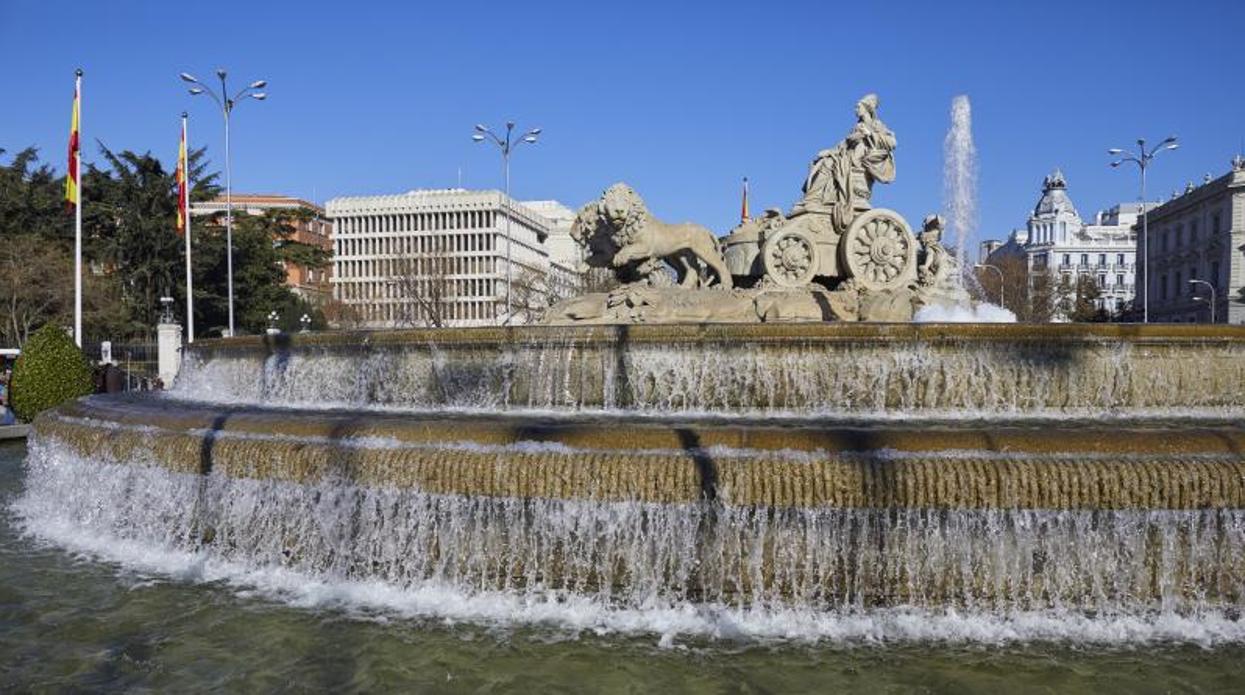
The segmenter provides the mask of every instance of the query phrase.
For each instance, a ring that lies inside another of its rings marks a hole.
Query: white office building
[[[574,213],[554,200],[527,204],[508,199],[500,191],[438,190],[413,190],[404,194],[335,198],[326,204],[326,214],[332,221],[334,259],[333,296],[355,312],[364,327],[379,328],[434,325],[463,326],[496,325],[505,321],[508,304],[514,308],[511,324],[530,320],[534,294],[568,296],[580,290],[580,250],[568,234]],[[510,302],[506,300],[508,277],[516,287]],[[512,236],[508,254],[507,232]]]
[[[1136,233],[1133,228],[1141,213],[1141,203],[1122,203],[1097,213],[1090,224],[1083,221],[1067,192],[1067,182],[1061,171],[1057,170],[1044,179],[1041,197],[1023,229],[1014,230],[1004,244],[990,239],[982,243],[983,262],[989,263],[1000,254],[1022,255],[1026,260],[1030,281],[1042,274],[1052,274],[1054,280],[1075,288],[1082,274],[1090,276],[1098,286],[1101,294],[1095,302],[1098,308],[1115,313],[1129,308],[1135,293],[1135,265]]]

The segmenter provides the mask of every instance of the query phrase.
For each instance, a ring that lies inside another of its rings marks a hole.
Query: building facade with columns
[[[1213,295],[1215,323],[1245,324],[1245,168],[1245,157],[1237,156],[1227,174],[1213,180],[1208,174],[1201,186],[1189,184],[1184,191],[1151,211],[1148,220],[1149,313],[1151,322],[1211,322],[1211,301]]]
[[[1136,233],[1133,227],[1139,218],[1141,203],[1122,203],[1097,213],[1092,222],[1086,223],[1081,217],[1067,192],[1067,182],[1062,172],[1056,170],[1044,179],[1041,195],[1024,228],[1014,230],[1005,242],[990,240],[982,242],[980,250],[983,263],[993,264],[1001,253],[1024,257],[1031,287],[1037,277],[1049,275],[1052,282],[1074,289],[1082,276],[1089,276],[1098,287],[1100,295],[1095,301],[1097,308],[1114,314],[1130,308],[1135,292]],[[1056,318],[1067,318],[1056,308]]]
[[[524,323],[534,318],[542,304],[578,292],[581,277],[578,245],[567,245],[573,213],[553,200],[525,205],[493,190],[433,189],[390,195],[342,197],[327,201],[326,210],[331,221],[334,256],[333,293],[367,328],[431,326],[488,326],[505,322],[508,305],[514,308],[510,323]],[[508,278],[514,283],[513,297],[507,302]],[[510,250],[507,254],[507,218],[511,237]]]

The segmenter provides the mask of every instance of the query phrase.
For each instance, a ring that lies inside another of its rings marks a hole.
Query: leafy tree
[[[159,296],[184,294],[184,251],[182,238],[176,234],[177,188],[175,170],[169,171],[148,152],[140,155],[129,151],[115,153],[101,143],[100,150],[111,170],[105,172],[91,166],[84,178],[84,232],[90,239],[93,260],[105,269],[119,272],[122,278],[121,297],[133,320],[145,326],[155,325],[159,312]],[[201,199],[215,195],[214,174],[204,174],[203,152],[201,148],[188,156],[193,182],[196,173],[200,178],[191,195]]]
[[[976,270],[980,294],[977,299],[987,299],[994,302],[998,302],[1001,274],[1003,301],[1006,308],[1012,311],[1020,322],[1039,323],[1050,322],[1053,318],[1058,301],[1059,287],[1049,270],[1036,268],[1031,272],[1025,255],[1021,253],[1000,253],[990,256],[988,263],[999,269],[999,273],[984,268]]]
[[[325,327],[324,314],[285,286],[285,263],[299,262],[306,267],[322,267],[328,263],[328,253],[319,248],[293,241],[294,220],[305,214],[302,210],[267,210],[263,215],[235,214],[233,229],[233,262],[236,329],[240,332],[262,333],[268,326],[268,314],[275,310],[280,314],[282,330],[299,330],[298,320],[305,312],[313,319],[312,327],[318,329]],[[207,218],[196,218],[197,230],[192,238],[194,258],[194,284],[197,333],[220,333],[228,328],[227,246],[224,214],[218,214]]]
[[[71,322],[73,306],[72,257],[57,244],[49,243],[37,235],[36,234],[6,235],[0,246],[0,310],[3,316],[3,325],[0,330],[5,345],[21,347],[35,328],[50,323],[64,323],[68,316]]]
[[[45,164],[37,166],[38,148],[28,147],[17,153],[7,165],[0,166],[0,238],[24,235],[33,235],[45,240],[59,243],[63,246],[73,242],[72,216],[67,214],[64,199],[64,178],[56,175],[51,167]],[[6,151],[0,147],[0,156]]]
[[[1099,322],[1109,320],[1109,314],[1097,305],[1102,293],[1098,283],[1092,275],[1086,274],[1080,274],[1077,279],[1074,290],[1071,296],[1072,311],[1067,315],[1072,321],[1083,322]]]
[[[175,172],[149,153],[115,152],[99,143],[103,167],[87,164],[83,170],[84,294],[84,328],[87,335],[117,339],[149,334],[159,314],[159,296],[172,295],[182,307],[185,297],[183,239],[176,234],[177,192]],[[21,344],[33,328],[47,323],[70,325],[73,311],[73,218],[63,202],[64,178],[47,165],[38,165],[38,150],[28,147],[0,166],[0,273],[0,337],[10,344]],[[262,332],[270,311],[279,311],[285,330],[297,330],[303,313],[313,318],[312,328],[325,327],[324,314],[284,285],[287,264],[320,269],[330,261],[327,251],[294,240],[295,223],[311,214],[304,210],[281,210],[255,216],[235,214],[234,245],[235,305],[239,330]],[[193,228],[196,322],[201,335],[227,327],[227,281],[223,216],[196,218]],[[204,148],[189,153],[192,202],[214,199],[218,194],[217,174],[208,172]]]

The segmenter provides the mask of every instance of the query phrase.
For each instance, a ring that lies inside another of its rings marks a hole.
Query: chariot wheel
[[[875,291],[900,288],[914,276],[917,248],[917,242],[903,218],[893,211],[882,209],[872,209],[858,215],[843,236],[839,245],[842,264],[848,277],[853,277],[862,288]]]
[[[778,230],[766,238],[762,252],[765,275],[778,285],[784,287],[801,287],[810,283],[819,268],[817,246],[809,235],[799,230]]]

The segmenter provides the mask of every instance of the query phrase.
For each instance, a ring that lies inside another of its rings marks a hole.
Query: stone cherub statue
[[[660,286],[664,275],[663,261],[674,268],[680,287],[692,289],[714,285],[729,289],[732,285],[732,278],[720,253],[716,237],[706,228],[690,223],[666,224],[653,217],[638,194],[626,184],[618,183],[607,188],[599,200],[589,203],[579,210],[571,231],[572,237],[588,251],[587,264],[592,267],[612,267],[620,281],[626,283],[642,283]]]
[[[802,189],[803,197],[793,210],[793,215],[815,211],[832,212],[836,229],[845,230],[857,213],[869,209],[873,182],[889,183],[895,179],[894,151],[897,145],[896,136],[877,115],[879,102],[876,94],[868,94],[858,102],[855,109],[857,123],[845,139],[832,148],[820,151],[812,163]]]
[[[918,264],[917,273],[917,280],[919,285],[929,287],[937,285],[950,269],[952,264],[950,255],[940,241],[946,221],[941,215],[932,214],[925,217],[919,239],[921,243],[921,257]]]

